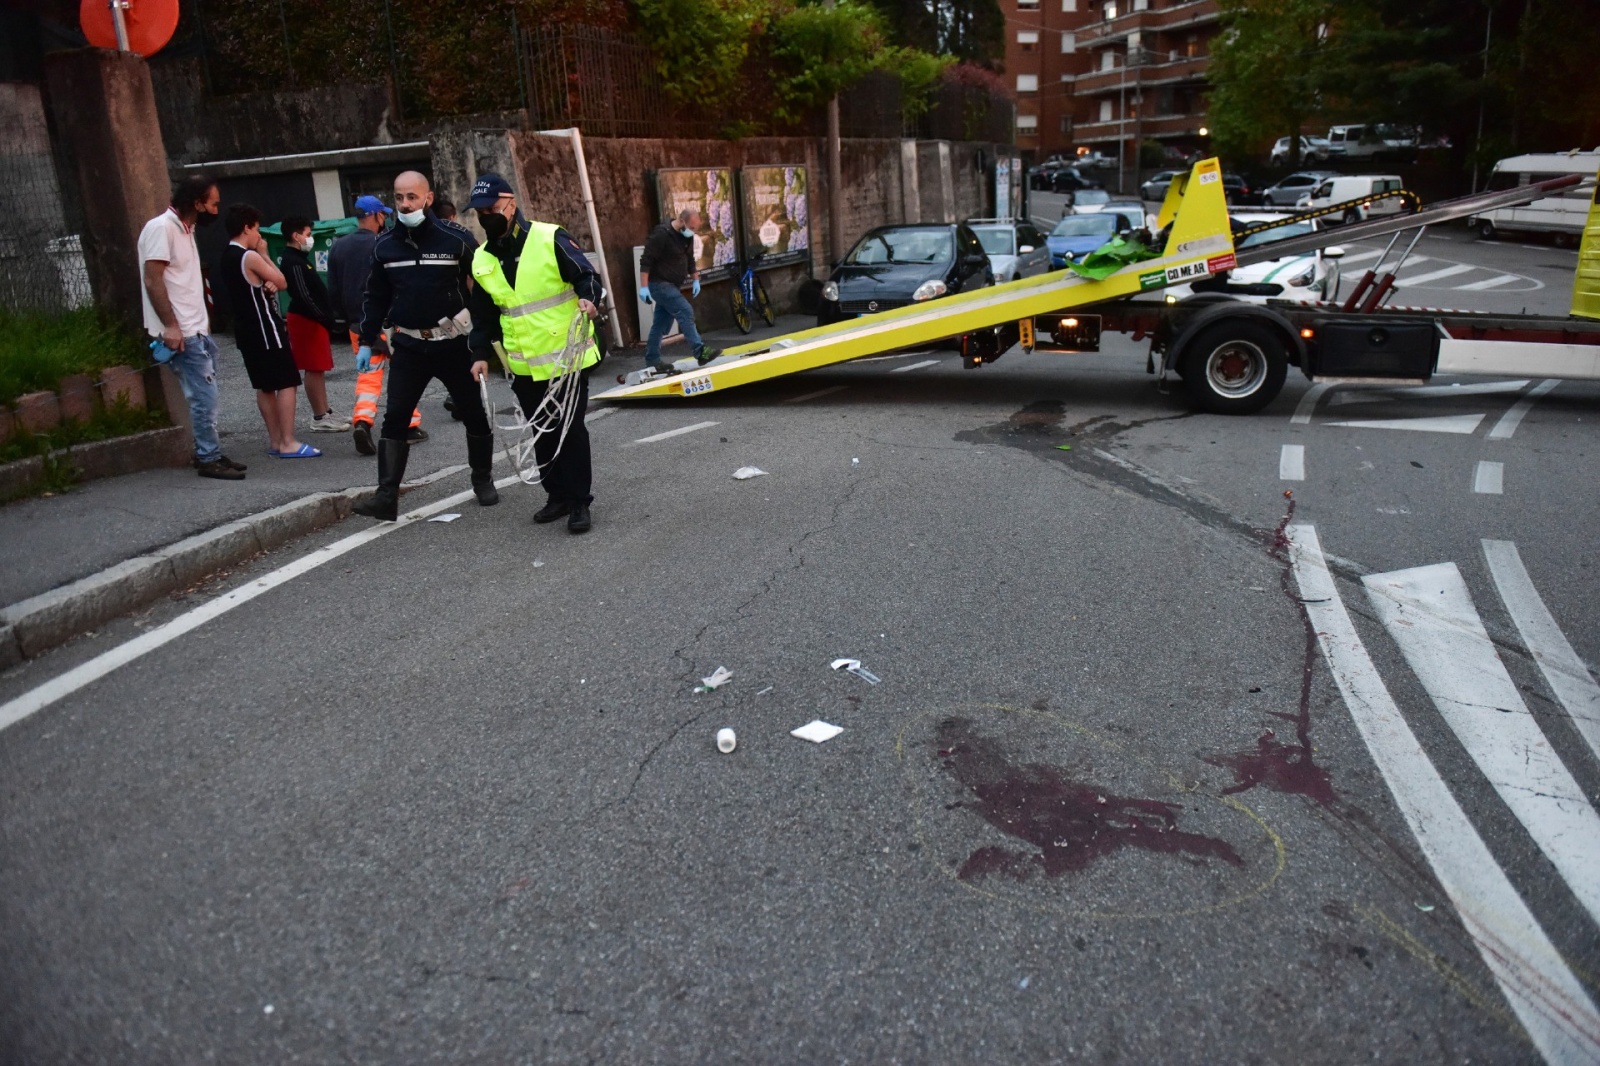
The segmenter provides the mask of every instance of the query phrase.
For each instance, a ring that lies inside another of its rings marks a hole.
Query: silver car
[[[1017,219],[968,219],[967,224],[976,235],[988,257],[996,283],[1002,283],[1049,272],[1050,267],[1050,255],[1044,235],[1030,221]]]

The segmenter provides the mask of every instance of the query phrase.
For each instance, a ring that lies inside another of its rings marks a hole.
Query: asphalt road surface
[[[592,417],[597,495],[591,534],[529,523],[543,494],[515,485],[492,510],[463,499],[460,477],[407,494],[405,507],[460,520],[376,526],[355,518],[0,676],[0,709],[37,708],[0,733],[0,1047],[10,1062],[1538,1063],[1600,1058],[1600,730],[1600,564],[1594,545],[1600,385],[1526,378],[1437,379],[1430,388],[1310,388],[1298,374],[1266,412],[1243,419],[1194,414],[1175,384],[1159,389],[1132,342],[1112,339],[1100,356],[1014,353],[976,372],[947,350],[907,353],[682,402],[620,407]],[[1537,281],[1453,291],[1463,306],[1565,308],[1553,265],[1573,255],[1448,235],[1419,249],[1438,262]],[[820,745],[789,734],[817,719],[844,729]],[[719,665],[734,676],[712,692],[694,690]],[[856,658],[881,684],[830,666]],[[738,731],[734,753],[715,749],[720,727]]]

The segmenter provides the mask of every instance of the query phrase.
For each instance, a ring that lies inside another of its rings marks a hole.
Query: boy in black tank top
[[[278,458],[309,458],[321,456],[321,451],[297,440],[295,433],[296,390],[302,382],[289,347],[287,328],[279,312],[275,294],[285,286],[285,278],[268,257],[266,244],[259,231],[261,213],[249,204],[233,204],[226,210],[225,227],[231,241],[222,254],[220,276],[235,319],[235,340],[241,352],[252,387],[257,390],[257,404],[269,435],[268,454]]]

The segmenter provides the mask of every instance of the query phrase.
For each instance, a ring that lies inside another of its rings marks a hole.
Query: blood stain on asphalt
[[[1069,780],[1059,768],[1042,764],[1014,765],[996,740],[979,735],[970,719],[954,716],[939,723],[937,740],[946,770],[971,793],[974,802],[964,803],[1000,831],[1040,849],[1036,853],[995,846],[980,847],[961,865],[957,876],[964,881],[994,875],[1023,880],[1038,872],[1049,878],[1083,870],[1099,859],[1126,848],[1219,860],[1241,867],[1244,861],[1226,840],[1178,829],[1179,805],[1156,800],[1112,795],[1090,784]]]
[[[1310,736],[1312,727],[1310,702],[1317,650],[1317,634],[1304,605],[1291,587],[1289,543],[1286,532],[1295,512],[1295,503],[1291,498],[1284,517],[1274,531],[1268,551],[1282,566],[1280,582],[1283,593],[1295,605],[1301,617],[1303,633],[1302,673],[1298,707],[1295,713],[1271,712],[1271,716],[1294,724],[1293,743],[1282,742],[1270,728],[1258,738],[1255,749],[1208,757],[1205,761],[1213,765],[1233,769],[1236,784],[1222,790],[1224,795],[1243,792],[1260,785],[1276,791],[1304,795],[1325,806],[1333,803],[1336,797],[1329,771],[1316,765]]]

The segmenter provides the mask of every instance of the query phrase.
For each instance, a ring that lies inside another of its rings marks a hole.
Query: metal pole
[[[110,0],[109,6],[112,13],[115,37],[118,52],[131,52],[127,31],[124,11],[127,5],[128,0]]]
[[[829,239],[831,260],[837,261],[844,256],[844,225],[842,203],[842,174],[839,102],[837,92],[829,101],[827,112],[827,144]],[[835,0],[826,0],[825,7],[831,11],[835,6]]]
[[[1126,154],[1125,132],[1126,106],[1126,81],[1127,57],[1126,52],[1121,68],[1119,87],[1118,125],[1119,129],[1118,138],[1118,191],[1121,192],[1124,184],[1125,158]]]
[[[619,350],[623,345],[620,320],[616,310],[614,294],[607,264],[586,162],[580,131],[576,126],[565,130],[540,131],[541,135],[568,137],[573,148],[579,179],[580,193],[599,265],[599,271],[605,290],[604,304],[609,317],[613,342]]]
[[[1492,30],[1492,3],[1487,5],[1485,43],[1483,53],[1483,70],[1480,86],[1480,103],[1477,126],[1476,142],[1474,148],[1471,192],[1475,193],[1479,191],[1478,182],[1485,112],[1489,63],[1489,53]]]

